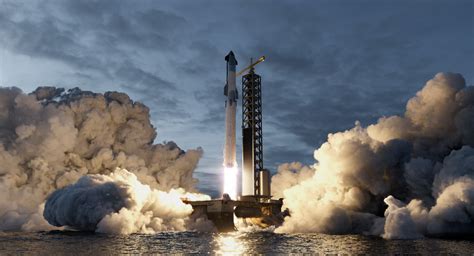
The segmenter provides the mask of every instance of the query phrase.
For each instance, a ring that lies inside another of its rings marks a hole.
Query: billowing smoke
[[[407,104],[405,114],[401,116],[381,117],[377,123],[364,128],[358,123],[350,130],[328,135],[328,139],[314,154],[317,163],[310,167],[294,164],[280,167],[278,174],[272,178],[273,195],[281,195],[285,198],[284,207],[289,208],[291,216],[287,217],[283,225],[275,230],[279,232],[319,232],[333,234],[360,233],[365,234],[380,235],[387,239],[398,238],[417,238],[425,236],[436,236],[474,234],[474,86],[465,86],[465,80],[461,75],[450,73],[439,73],[424,86]]]
[[[304,180],[311,178],[314,174],[314,169],[313,169],[298,162],[294,162],[292,163],[288,163],[282,164],[278,167],[277,174],[272,177],[272,182],[271,187],[273,192],[272,196],[276,198],[283,198],[283,191],[293,186],[298,184]]]
[[[201,149],[183,151],[174,143],[154,144],[156,133],[149,120],[149,109],[141,103],[133,102],[126,94],[114,92],[99,94],[73,89],[66,91],[52,87],[41,87],[29,95],[17,88],[0,88],[0,230],[43,230],[52,228],[42,216],[47,196],[53,193],[47,204],[45,215],[50,223],[60,226],[68,226],[79,229],[129,233],[168,229],[178,230],[183,228],[184,215],[189,214],[189,207],[178,204],[173,208],[163,207],[165,200],[174,200],[188,192],[196,192],[194,186],[197,181],[191,176],[202,153]],[[135,223],[130,219],[135,214]]]
[[[109,175],[94,174],[82,177],[74,184],[55,191],[48,199],[46,203],[44,215],[48,222],[56,226],[66,226],[71,228],[108,233],[128,234],[137,232],[144,233],[150,233],[167,230],[185,230],[190,227],[196,226],[196,220],[189,218],[193,210],[191,205],[183,203],[181,199],[186,198],[190,200],[209,200],[211,197],[201,194],[185,193],[183,189],[172,189],[168,192],[152,189],[147,185],[142,184],[135,175],[124,169],[118,169]],[[207,220],[201,219],[202,224]]]

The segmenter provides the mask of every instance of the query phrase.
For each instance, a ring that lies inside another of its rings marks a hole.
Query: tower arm
[[[261,56],[255,63],[252,63],[248,66],[236,74],[236,76],[240,76],[241,75],[248,70],[252,69],[253,67],[262,62],[265,60],[265,56]]]

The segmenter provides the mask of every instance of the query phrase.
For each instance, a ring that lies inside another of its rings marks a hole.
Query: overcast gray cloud
[[[27,91],[39,85],[52,85],[69,88],[78,86],[84,89],[98,91],[115,90],[124,91],[150,107],[153,121],[158,130],[158,140],[174,140],[183,148],[202,146],[205,152],[198,172],[214,173],[221,169],[224,117],[222,88],[225,82],[225,55],[231,48],[236,53],[240,68],[245,67],[251,57],[267,56],[267,60],[257,68],[263,79],[265,161],[274,171],[276,164],[289,161],[313,162],[312,150],[325,140],[328,133],[350,128],[357,119],[366,125],[383,115],[400,114],[407,99],[438,71],[452,71],[462,73],[470,85],[474,79],[474,4],[470,1],[345,1],[260,1],[256,2],[240,1],[25,1],[0,0],[0,86],[17,86]],[[203,179],[214,179],[204,175]]]

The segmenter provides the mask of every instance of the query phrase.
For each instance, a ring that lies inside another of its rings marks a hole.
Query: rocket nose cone
[[[234,51],[230,51],[226,57],[225,58],[226,61],[231,63],[232,64],[237,65],[237,59],[236,61],[235,56],[233,52]]]

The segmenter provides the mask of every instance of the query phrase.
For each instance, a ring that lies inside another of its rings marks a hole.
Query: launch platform
[[[208,219],[212,221],[219,232],[228,232],[236,230],[234,219],[234,215],[245,223],[263,228],[271,226],[279,226],[283,221],[285,214],[281,209],[283,201],[271,199],[267,197],[255,196],[242,196],[237,199],[239,200],[232,200],[224,195],[223,199],[217,199],[202,201],[190,201],[184,200],[184,202],[193,206],[193,216],[201,216],[206,215]]]

